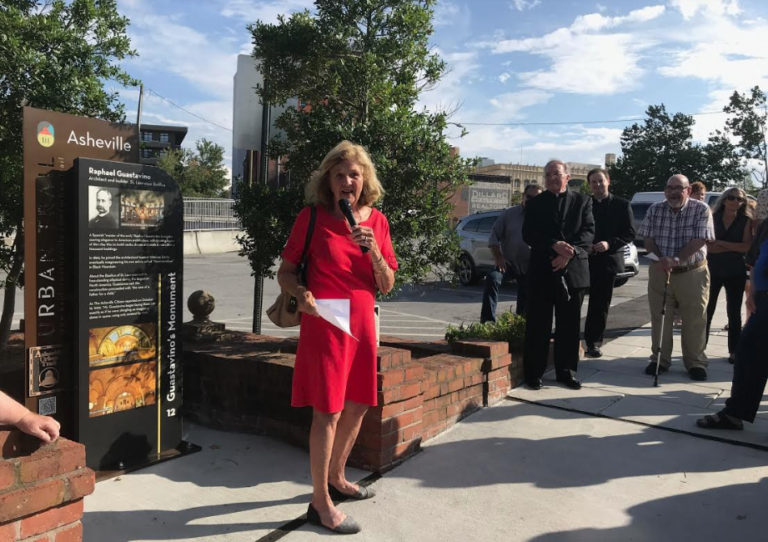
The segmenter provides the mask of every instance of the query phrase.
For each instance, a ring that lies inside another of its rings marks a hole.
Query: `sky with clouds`
[[[433,45],[451,69],[437,87],[421,96],[419,107],[456,111],[451,120],[464,126],[470,133],[461,139],[458,128],[451,128],[446,135],[467,157],[482,156],[501,162],[543,164],[550,158],[601,164],[606,152],[620,153],[619,138],[623,128],[642,115],[649,104],[664,103],[669,111],[693,114],[720,111],[733,90],[745,91],[756,84],[768,91],[768,2],[758,0],[605,0],[601,2],[574,0],[440,0],[435,11]],[[151,90],[145,97],[142,123],[183,125],[189,128],[185,147],[204,137],[222,145],[231,161],[232,91],[237,54],[249,54],[252,49],[247,25],[257,20],[276,22],[278,15],[313,8],[311,0],[118,0],[119,11],[131,19],[129,34],[140,57],[124,61],[124,68]],[[696,116],[695,137],[703,140],[726,120],[722,114]],[[138,90],[119,89],[131,122],[135,121]],[[189,112],[173,106],[158,96],[166,98]]]

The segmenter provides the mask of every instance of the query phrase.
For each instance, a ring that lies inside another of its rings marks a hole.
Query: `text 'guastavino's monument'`
[[[31,410],[55,417],[62,425],[62,435],[86,445],[87,465],[100,471],[137,466],[175,454],[182,442],[180,409],[182,402],[181,342],[183,245],[183,201],[176,182],[157,167],[138,165],[138,127],[27,108],[24,112],[25,221],[25,337],[27,353],[26,403]]]

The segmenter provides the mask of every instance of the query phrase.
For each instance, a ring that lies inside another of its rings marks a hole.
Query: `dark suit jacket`
[[[624,271],[624,246],[635,241],[635,231],[633,213],[628,201],[609,193],[608,197],[602,202],[593,201],[593,213],[595,220],[595,234],[593,243],[604,241],[608,242],[609,248],[606,252],[591,254],[588,259],[592,273],[615,274]]]
[[[116,217],[110,213],[103,216],[97,216],[90,220],[89,227],[94,228],[103,228],[114,229],[118,227],[118,223]]]
[[[565,241],[576,248],[576,253],[565,269],[564,274],[569,288],[589,288],[590,278],[587,249],[593,242],[595,227],[592,211],[592,198],[567,189],[564,216],[563,221],[558,221],[557,212],[557,197],[552,193],[547,191],[527,201],[523,230],[523,238],[531,248],[531,258],[529,266],[529,275],[532,279],[532,287],[549,287],[553,274],[551,262],[557,255],[552,247],[556,241]]]

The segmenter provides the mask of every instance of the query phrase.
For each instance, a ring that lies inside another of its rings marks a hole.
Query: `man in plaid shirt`
[[[706,345],[706,310],[708,302],[710,277],[706,261],[706,242],[715,239],[713,220],[709,207],[704,203],[690,198],[690,182],[684,175],[674,175],[669,179],[665,188],[665,201],[650,206],[639,232],[645,239],[645,247],[649,254],[655,254],[660,261],[651,264],[649,271],[648,295],[652,321],[652,361],[645,370],[646,374],[654,375],[661,336],[663,336],[659,374],[670,368],[673,343],[673,330],[672,309],[677,305],[682,321],[681,337],[684,366],[693,380],[706,380],[708,360],[704,352]],[[665,318],[663,334],[661,328],[661,317],[664,286],[668,271],[671,275],[667,298],[667,314],[671,317]]]

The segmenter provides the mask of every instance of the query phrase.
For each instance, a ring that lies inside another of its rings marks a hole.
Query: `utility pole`
[[[270,107],[266,98],[262,97],[262,124],[259,177],[258,182],[263,183],[267,183],[268,167],[268,141],[270,134]],[[263,305],[263,293],[264,279],[263,275],[259,274],[255,276],[252,330],[254,334],[261,334],[262,311]],[[266,95],[268,75],[268,69],[264,70],[264,90]]]
[[[138,102],[137,121],[137,126],[140,134],[141,126],[141,118],[143,102],[144,92],[144,87],[143,82],[140,86],[140,93]]]

